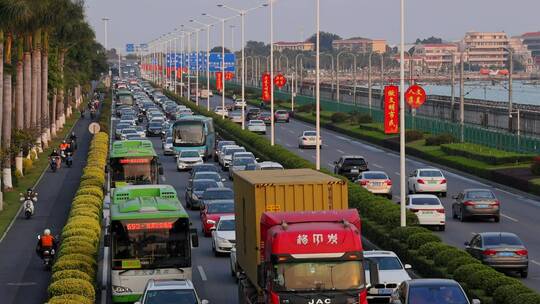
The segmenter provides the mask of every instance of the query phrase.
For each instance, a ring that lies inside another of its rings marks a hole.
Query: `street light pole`
[[[192,28],[194,27],[188,27],[194,30],[194,31],[196,39],[196,85],[196,97],[195,97],[197,107],[199,104],[199,94],[200,96],[199,87],[199,54],[200,56],[199,47],[199,34],[202,29]],[[189,21],[192,22],[192,20]]]
[[[405,185],[406,181],[405,164],[405,78],[405,64],[404,60],[405,36],[405,0],[400,0],[400,11],[401,19],[400,26],[401,30],[400,37],[400,94],[400,144],[400,196],[401,200],[400,207],[400,221],[401,227],[406,227],[406,192]],[[381,96],[384,88],[381,85]]]
[[[316,0],[316,169],[320,171],[320,0]]]
[[[274,0],[268,0],[270,8],[270,78],[271,86],[270,84],[271,104],[271,145],[274,146],[275,144],[275,135],[274,114],[274,83],[273,85],[274,77],[274,50],[273,41],[274,37],[273,18],[273,6]]]
[[[514,70],[513,63],[513,50],[509,48],[508,50],[509,54],[509,66],[508,87],[508,100],[509,122],[509,131],[511,132],[513,129],[513,121],[512,117],[513,109],[513,68]],[[519,113],[518,115],[518,125],[519,123]],[[519,129],[519,124],[518,126],[518,131]]]
[[[206,77],[207,83],[206,87],[207,91],[207,111],[210,111],[210,59],[209,61],[210,53],[210,31],[213,24],[208,24],[202,23],[196,20],[191,20],[189,21],[203,26],[206,26],[207,38],[206,47]]]

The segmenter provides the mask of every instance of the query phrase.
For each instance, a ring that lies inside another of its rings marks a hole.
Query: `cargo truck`
[[[245,171],[235,173],[234,183],[236,224],[236,272],[239,282],[238,292],[240,304],[297,304],[367,304],[360,227],[360,220],[357,210],[348,209],[348,193],[346,181],[309,169],[289,170]]]

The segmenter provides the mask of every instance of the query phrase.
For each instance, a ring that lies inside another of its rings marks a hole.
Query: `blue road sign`
[[[130,44],[126,44],[126,52],[131,53],[135,52],[135,45],[131,43]]]

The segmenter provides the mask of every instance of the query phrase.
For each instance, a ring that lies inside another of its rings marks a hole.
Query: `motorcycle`
[[[95,117],[96,111],[93,107],[90,111],[90,115],[91,119],[94,119]]]
[[[46,270],[49,271],[52,269],[52,266],[56,252],[54,248],[50,248],[52,249],[46,249],[41,251],[41,257]],[[41,240],[41,235],[38,235],[37,239],[39,240],[37,241]]]
[[[74,151],[77,149],[77,143],[76,139],[70,139],[68,142],[70,146],[70,148],[73,152]]]
[[[71,167],[73,163],[73,157],[71,152],[68,152],[66,156],[65,162],[68,168],[72,168]]]
[[[50,165],[50,169],[51,167],[52,172],[56,172],[59,167],[59,157],[52,157],[49,159]]]
[[[20,196],[20,201],[23,202],[23,209],[24,215],[26,219],[30,219],[31,215],[32,217],[34,213],[34,203],[37,202],[37,193],[34,193],[34,196],[30,198],[25,195],[21,193]]]

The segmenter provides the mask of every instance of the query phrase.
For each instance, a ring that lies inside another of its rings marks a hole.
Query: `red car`
[[[219,220],[221,216],[230,215],[234,215],[234,200],[216,200],[208,203],[205,203],[204,207],[201,211],[202,232],[203,232],[205,236],[210,236],[211,230],[215,229],[215,225]]]

